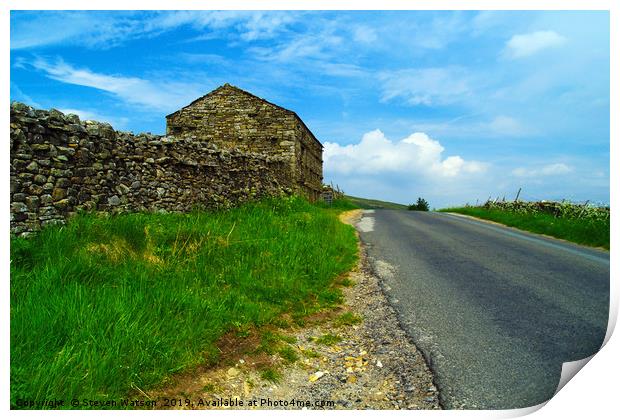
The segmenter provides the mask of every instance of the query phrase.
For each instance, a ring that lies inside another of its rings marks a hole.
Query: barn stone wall
[[[312,200],[318,199],[322,188],[322,146],[297,115],[293,112],[280,107],[229,84],[228,83],[200,98],[176,112],[167,116],[167,134],[184,137],[189,137],[219,146],[225,149],[235,147],[241,150],[268,154],[272,156],[280,156],[289,162],[291,172],[295,176],[296,191]]]
[[[298,187],[301,193],[313,201],[319,200],[322,190],[323,181],[322,170],[322,146],[315,140],[304,126],[298,122],[295,128],[296,138],[299,140],[295,142],[295,154],[296,164],[294,169]]]

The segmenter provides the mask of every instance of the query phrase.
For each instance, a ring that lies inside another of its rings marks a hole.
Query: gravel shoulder
[[[272,332],[285,338],[286,353],[260,354],[250,351],[252,337],[248,337],[246,345],[229,342],[230,354],[215,366],[200,368],[172,379],[165,387],[147,392],[137,391],[140,396],[157,401],[157,408],[188,409],[440,409],[438,390],[424,358],[401,327],[395,312],[387,301],[379,279],[371,271],[364,248],[360,245],[359,265],[349,275],[349,287],[343,287],[345,299],[338,309],[310,317],[303,327],[290,325]],[[341,214],[342,221],[353,225],[360,220],[361,211],[355,210]],[[264,372],[278,372],[276,379]],[[282,354],[294,355],[287,362]]]

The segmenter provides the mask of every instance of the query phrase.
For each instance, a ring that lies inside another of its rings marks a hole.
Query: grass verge
[[[610,250],[610,225],[609,220],[598,220],[556,217],[552,215],[543,213],[534,213],[522,214],[503,210],[487,209],[477,207],[446,208],[439,211],[458,213],[496,222],[530,232],[542,234],[584,245],[604,248]]]
[[[201,363],[217,361],[220,353],[215,344],[219,337],[230,331],[244,332],[276,321],[283,312],[301,316],[340,302],[342,297],[333,280],[353,267],[357,258],[357,243],[353,228],[338,221],[337,210],[324,209],[295,197],[280,199],[269,199],[224,212],[197,212],[189,214],[131,214],[112,216],[78,215],[65,226],[47,228],[33,238],[11,238],[11,407],[19,398],[38,401],[52,398],[105,400],[122,398],[135,389],[147,389],[161,382],[168,376]]]

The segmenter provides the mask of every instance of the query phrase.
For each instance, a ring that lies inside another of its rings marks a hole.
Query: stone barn
[[[166,117],[167,123],[167,135],[183,138],[193,137],[198,140],[215,144],[220,148],[231,149],[235,148],[241,151],[284,157],[290,164],[290,177],[298,192],[313,201],[319,199],[322,189],[322,145],[296,113],[269,102],[237,87],[225,84]]]

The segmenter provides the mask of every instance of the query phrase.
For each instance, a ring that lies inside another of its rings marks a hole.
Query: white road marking
[[[384,261],[380,260],[375,260],[373,265],[375,270],[379,277],[385,280],[390,281],[394,281],[395,277],[395,273],[396,271],[395,267],[388,263]]]
[[[374,229],[374,224],[375,220],[374,217],[362,217],[360,221],[359,221],[357,225],[359,229],[363,232],[372,232]]]

